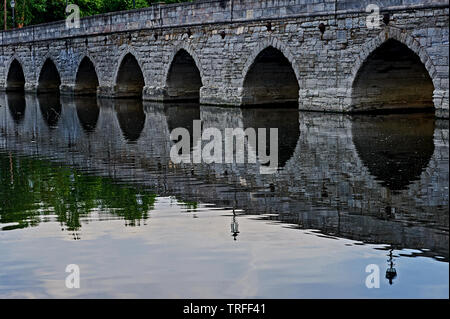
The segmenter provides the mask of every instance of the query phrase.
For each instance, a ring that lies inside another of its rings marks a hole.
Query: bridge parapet
[[[0,32],[0,44],[4,45],[64,38],[92,36],[103,34],[133,31],[146,29],[188,26],[193,25],[251,21],[256,20],[314,16],[338,14],[360,13],[365,12],[367,5],[374,3],[378,5],[382,11],[428,8],[430,7],[449,6],[448,0],[367,0],[362,1],[356,0],[285,0],[271,1],[249,0],[198,0],[193,2],[174,4],[156,4],[148,8],[109,13],[82,18],[80,22],[80,28],[66,28],[66,21],[59,21],[12,30]]]

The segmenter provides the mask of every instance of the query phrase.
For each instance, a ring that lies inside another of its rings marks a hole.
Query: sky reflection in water
[[[166,105],[144,102],[78,99],[10,95],[1,97],[0,118],[0,267],[0,297],[237,298],[248,297],[287,298],[373,297],[378,298],[415,297],[448,298],[448,121],[435,120],[432,114],[353,116],[299,112],[291,109],[236,109],[191,105]],[[262,176],[257,165],[173,165],[170,161],[170,131],[179,126],[192,131],[193,119],[202,119],[204,127],[278,127],[280,138],[280,170],[276,175]],[[65,267],[72,262],[81,266],[81,290],[65,289]],[[367,264],[378,264],[381,271],[381,289],[366,289]],[[391,248],[397,275],[391,286],[385,276]],[[230,229],[233,222],[239,223],[239,233],[234,236]]]

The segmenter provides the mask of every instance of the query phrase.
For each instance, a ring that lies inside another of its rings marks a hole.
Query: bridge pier
[[[167,87],[149,86],[145,86],[143,90],[143,100],[161,102],[170,100],[167,91]]]
[[[436,117],[448,119],[449,117],[449,90],[435,90],[433,94],[433,100],[435,107],[436,111],[435,112]]]
[[[76,86],[73,82],[72,84],[61,84],[59,88],[60,94],[63,95],[76,95]]]
[[[242,105],[243,88],[235,87],[207,87],[205,86],[200,89],[200,103],[207,105],[220,105],[231,106]]]

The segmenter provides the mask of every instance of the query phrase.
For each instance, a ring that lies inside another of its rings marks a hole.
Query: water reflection
[[[99,109],[96,97],[76,97],[75,102],[78,118],[84,131],[88,134],[94,132],[96,128],[99,116],[100,109]]]
[[[393,249],[390,249],[388,256],[389,257],[388,262],[388,267],[386,271],[386,276],[385,274],[386,279],[388,279],[390,285],[394,284],[393,283],[393,281],[397,276],[397,271],[394,267]]]
[[[164,114],[166,115],[169,132],[177,128],[185,128],[189,131],[191,136],[193,135],[193,120],[200,120],[200,108],[199,104],[195,103],[186,103],[182,104],[176,103],[168,103],[164,105]]]
[[[354,116],[352,123],[353,142],[361,159],[372,175],[384,186],[393,191],[399,191],[407,189],[412,182],[418,180],[429,162],[434,152],[434,130],[435,123],[434,114],[430,113],[404,115]]]
[[[0,152],[0,224],[8,225],[0,229],[4,231],[36,226],[48,216],[56,215],[56,219],[64,229],[70,232],[77,232],[82,226],[81,219],[85,218],[94,211],[119,217],[125,220],[127,226],[135,226],[146,220],[150,211],[154,208],[156,195],[129,185],[119,185],[110,179],[81,174],[75,169],[48,163],[50,162]]]
[[[30,97],[21,126],[17,126],[13,114],[0,121],[8,140],[7,153],[27,155],[31,158],[12,156],[14,164],[30,167],[28,173],[34,186],[46,180],[45,189],[54,196],[51,202],[34,189],[28,189],[26,177],[11,173],[11,158],[4,155],[2,180],[5,202],[2,212],[3,220],[15,223],[3,227],[28,227],[44,221],[36,203],[44,203],[48,211],[55,211],[59,222],[71,231],[81,229],[84,220],[99,209],[126,220],[128,225],[136,225],[146,220],[152,205],[151,194],[139,192],[139,187],[151,188],[154,194],[177,197],[181,201],[197,208],[197,203],[212,203],[222,207],[232,207],[247,214],[260,214],[262,220],[275,220],[299,229],[316,229],[321,236],[345,238],[376,244],[388,244],[396,249],[411,248],[431,250],[430,256],[441,256],[448,260],[448,126],[436,126],[434,118],[429,114],[367,115],[349,116],[334,114],[306,113],[291,109],[249,108],[223,108],[193,104],[162,104],[128,100],[102,101],[98,107],[96,99],[77,99],[63,103],[64,118],[58,122],[59,115],[45,115],[40,123],[34,115],[39,107],[43,114],[61,114],[52,107],[46,108],[41,94],[38,100]],[[178,127],[187,128],[192,135],[192,121],[201,118],[204,127],[231,128],[279,128],[279,162],[283,169],[272,175],[262,175],[257,165],[194,164],[174,165],[170,160],[170,131]],[[37,130],[36,142],[39,147],[39,156],[70,164],[70,171],[45,168],[31,160],[37,155],[27,146],[36,126],[57,126],[58,130]],[[12,201],[11,175],[29,199]],[[237,238],[239,233],[237,219],[233,218],[231,226],[233,238]],[[15,206],[20,213],[15,220],[9,214]],[[91,175],[107,177],[107,182],[95,179]],[[115,180],[138,188],[116,185]],[[79,173],[75,167],[80,168],[89,174]],[[76,133],[82,129],[90,136]],[[142,193],[150,197],[142,202]],[[69,154],[67,140],[71,137]]]
[[[54,129],[58,126],[58,122],[61,116],[61,111],[62,111],[60,98],[59,94],[53,93],[43,93],[38,95],[39,108],[40,108],[42,116],[45,122],[50,129]]]
[[[136,142],[139,138],[144,128],[146,118],[146,114],[144,113],[142,101],[138,100],[128,99],[113,101],[120,127],[123,133],[125,139],[130,142]]]
[[[283,168],[288,160],[292,157],[298,142],[300,133],[299,126],[299,113],[297,109],[293,108],[282,108],[278,107],[274,108],[269,108],[246,108],[242,109],[242,114],[244,129],[251,128],[265,128],[268,132],[272,128],[276,128],[278,131],[278,144],[279,150],[278,167]],[[269,142],[270,137],[267,133],[266,138],[266,145],[270,145]]]
[[[167,118],[167,123],[169,131],[170,132],[177,128],[183,128],[187,129],[190,135],[190,145],[193,146],[194,145],[193,122],[195,120],[200,120],[200,107],[198,103],[185,103],[181,104],[177,103],[170,103],[164,105],[164,113]],[[178,142],[181,138],[180,136],[179,139],[173,142]]]
[[[7,97],[8,107],[11,115],[14,121],[17,125],[21,123],[23,120],[25,116],[26,104],[25,97],[22,93],[16,92],[12,92],[7,95]]]

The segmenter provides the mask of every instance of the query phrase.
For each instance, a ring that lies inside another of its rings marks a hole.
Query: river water
[[[449,291],[449,166],[448,121],[436,119],[432,113],[361,115],[311,113],[278,106],[261,108],[226,108],[183,103],[165,104],[127,100],[104,100],[10,93],[0,97],[0,298],[347,298],[449,298]],[[202,128],[278,128],[279,168],[272,174],[262,174],[260,163],[226,164],[175,164],[170,157],[172,129],[182,127],[193,133],[193,120],[202,120]],[[66,288],[66,266],[76,264],[80,271],[80,289]],[[380,288],[367,288],[378,283]]]

